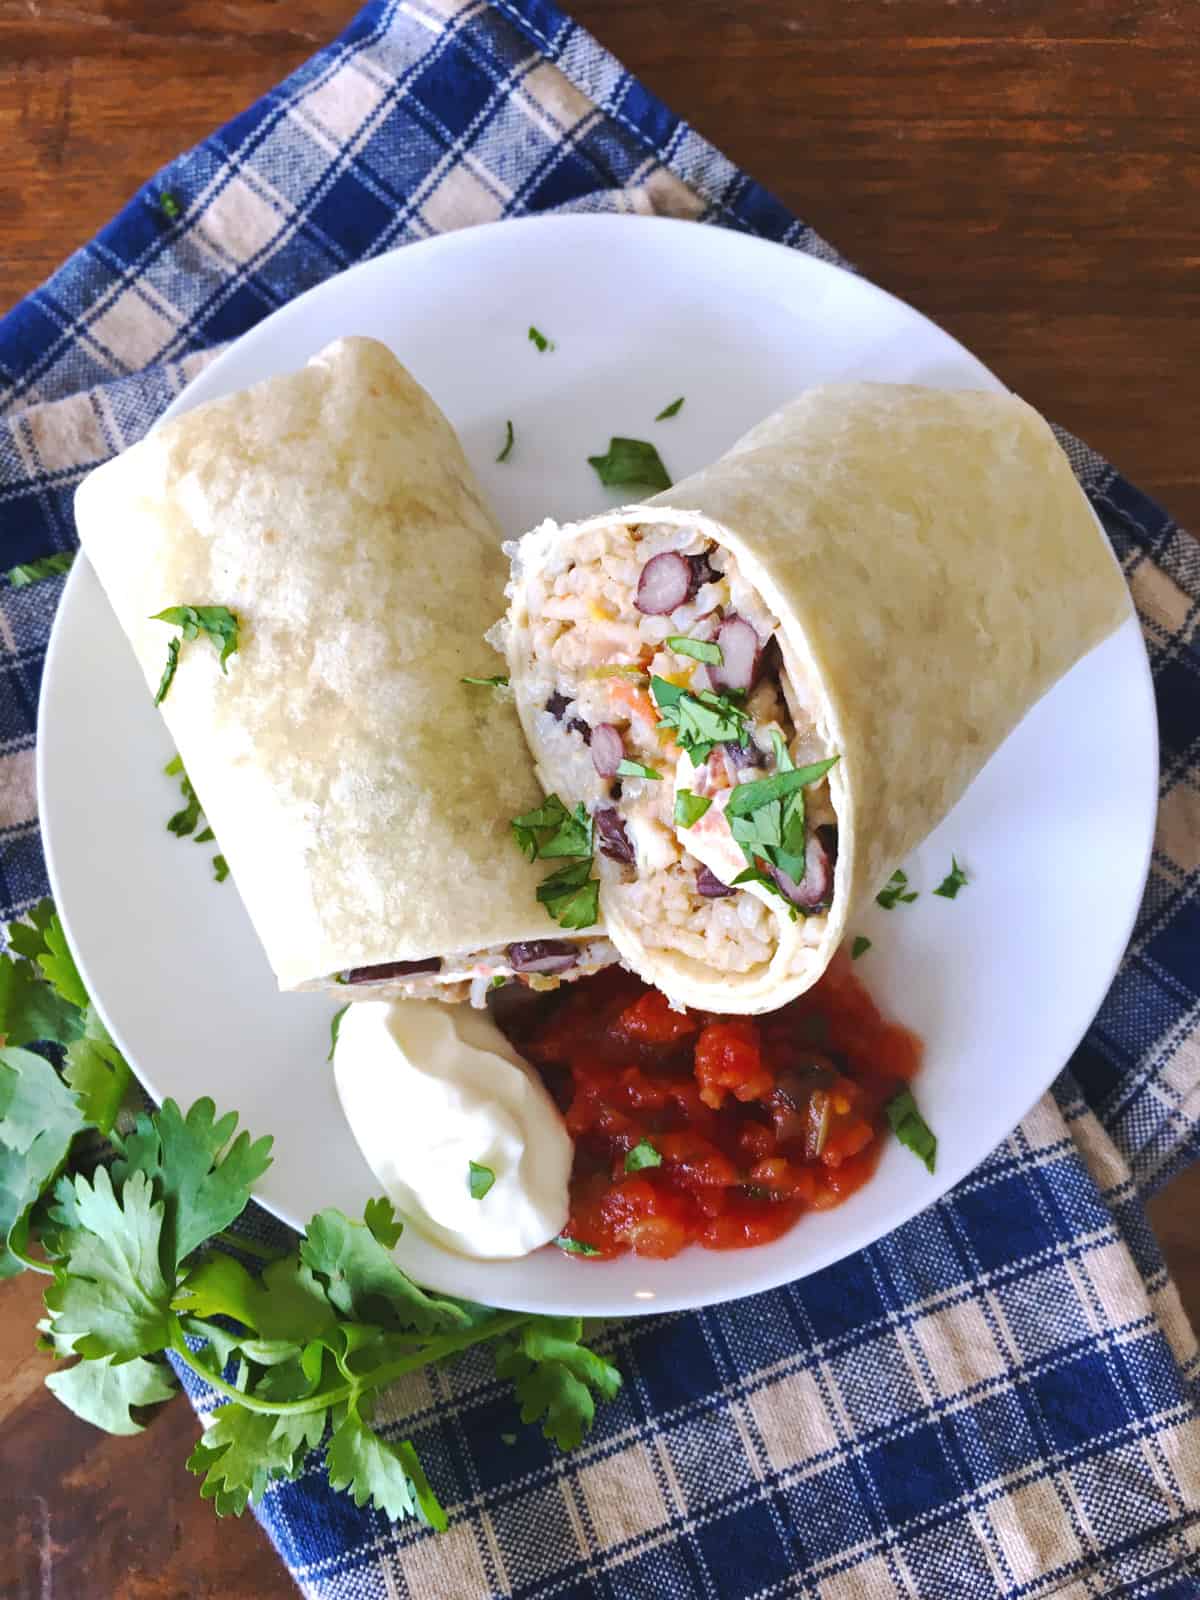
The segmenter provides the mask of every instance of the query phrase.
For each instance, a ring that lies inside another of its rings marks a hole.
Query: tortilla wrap
[[[522,720],[545,789],[621,823],[626,841],[599,855],[601,914],[624,961],[678,1004],[744,1014],[773,1010],[812,985],[826,968],[857,905],[878,891],[912,848],[944,817],[1014,726],[1055,681],[1129,614],[1130,601],[1117,564],[1048,425],[1012,395],[847,383],[811,390],[753,429],[716,463],[650,500],[564,527],[548,522],[513,545],[509,618],[501,633]],[[678,748],[675,730],[646,722],[651,700],[637,702],[637,668],[695,689],[696,663],[662,643],[664,633],[718,641],[713,603],[750,618],[768,649],[747,704],[764,702],[744,747],[727,742],[697,768]],[[837,757],[836,764],[807,790],[810,823],[792,879],[736,843],[724,812],[733,788],[780,770],[771,746],[777,735],[790,743],[793,764]],[[660,772],[659,782],[601,777],[566,728],[571,717],[595,727],[606,721],[619,732],[627,755]],[[653,552],[664,556],[668,580],[681,557],[697,575],[678,610],[646,617],[630,600]],[[710,800],[708,814],[689,831],[671,816],[676,790]],[[756,862],[764,879],[729,893],[733,873]],[[544,709],[551,694],[573,703],[559,720]]]
[[[181,644],[177,674],[160,707],[282,989],[321,986],[352,970],[443,959],[440,971],[339,988],[344,999],[400,992],[456,998],[512,970],[507,946],[560,936],[534,892],[546,870],[525,860],[513,844],[508,820],[542,800],[509,695],[460,681],[497,670],[482,635],[501,601],[505,571],[499,532],[449,422],[383,344],[357,337],[333,343],[301,370],[198,407],[166,424],[82,481],[75,502],[80,538],[153,691],[159,684],[174,628],[151,616],[173,605],[227,605],[240,619],[240,645],[224,670],[205,636]],[[613,957],[611,947],[596,934],[579,934],[575,975]]]

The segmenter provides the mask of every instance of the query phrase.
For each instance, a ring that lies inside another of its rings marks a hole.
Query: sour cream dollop
[[[482,1259],[521,1257],[559,1235],[566,1221],[573,1144],[546,1088],[485,1012],[431,1001],[401,1000],[352,1002],[341,1021],[333,1064],[341,1106],[368,1165],[402,1216],[435,1242],[465,1256]],[[494,1173],[494,1182],[481,1199],[471,1197],[471,1162]]]

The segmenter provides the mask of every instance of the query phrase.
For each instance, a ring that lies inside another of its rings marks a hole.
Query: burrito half
[[[749,1014],[777,1008],[813,984],[829,963],[854,904],[877,891],[911,848],[941,820],[1023,714],[1071,665],[1121,623],[1130,606],[1120,571],[1047,424],[1014,396],[853,383],[812,390],[756,427],[715,464],[649,501],[564,527],[547,522],[511,547],[510,614],[502,634],[521,717],[545,789],[592,812],[605,925],[625,961],[679,1004]]]
[[[500,602],[505,572],[499,534],[451,426],[431,399],[381,343],[355,337],[332,344],[302,370],[195,408],[87,476],[75,497],[79,536],[152,688],[159,687],[172,643],[178,662],[160,707],[282,989],[341,984],[344,998],[404,994],[478,1001],[492,981],[520,972],[539,985],[596,970],[616,954],[596,927],[556,928],[535,896],[546,869],[513,850],[508,821],[542,801],[510,697],[486,683],[496,664],[482,637]],[[207,640],[155,617],[181,606],[237,617],[237,649],[223,660]]]

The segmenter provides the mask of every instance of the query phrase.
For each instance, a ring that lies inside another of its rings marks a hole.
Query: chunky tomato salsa
[[[742,1248],[776,1239],[805,1212],[836,1206],[871,1177],[889,1124],[884,1108],[895,1102],[921,1061],[919,1038],[883,1017],[841,957],[815,988],[778,1011],[756,1018],[673,1011],[660,993],[618,967],[512,1009],[502,1008],[498,1019],[522,1054],[539,1069],[562,1111],[575,1144],[570,1220],[558,1244],[581,1257],[612,1258],[626,1252],[666,1259],[693,1242],[712,1249]]]

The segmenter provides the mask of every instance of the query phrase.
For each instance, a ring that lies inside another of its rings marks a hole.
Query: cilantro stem
[[[228,1230],[223,1230],[211,1236],[209,1243],[219,1243],[268,1263],[283,1259],[287,1252],[275,1251],[250,1239],[245,1238]]]
[[[182,1327],[177,1318],[172,1319],[170,1347],[199,1377],[233,1401],[249,1410],[271,1415],[295,1415],[312,1413],[351,1399],[364,1391],[379,1388],[410,1372],[455,1354],[536,1320],[532,1313],[506,1311],[485,1324],[432,1339],[413,1355],[395,1360],[356,1377],[346,1384],[290,1402],[265,1401],[227,1382],[198,1360],[187,1346]]]

